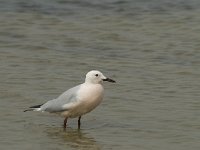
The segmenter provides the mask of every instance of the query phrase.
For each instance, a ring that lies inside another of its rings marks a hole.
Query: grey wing
[[[47,102],[40,107],[41,109],[41,111],[56,112],[61,112],[67,110],[67,108],[62,107],[66,104],[75,103],[77,102],[77,94],[79,89],[81,85],[79,85],[77,86],[72,88],[68,90],[62,94],[56,99],[51,100]]]

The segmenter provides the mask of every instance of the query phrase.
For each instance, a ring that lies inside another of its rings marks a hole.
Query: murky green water
[[[90,0],[83,1],[53,0],[20,0],[16,1],[6,0],[0,2],[0,100],[1,104],[0,115],[0,148],[6,150],[47,149],[51,150],[76,149],[86,150],[90,149],[141,150],[167,150],[171,149],[182,150],[196,150],[200,149],[200,71],[200,2],[196,0],[187,1],[181,0],[153,0],[149,1],[143,0],[128,0],[124,1],[114,0],[104,1]],[[28,106],[42,103],[54,98],[67,89],[84,81],[85,74],[92,69],[101,70],[105,75],[117,80],[116,84],[105,84],[106,94],[103,103],[90,114],[83,116],[81,130],[77,131],[77,119],[71,119],[67,130],[63,132],[62,125],[63,119],[47,113],[23,112]]]

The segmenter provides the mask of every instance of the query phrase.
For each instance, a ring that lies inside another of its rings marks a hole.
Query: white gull
[[[65,117],[64,122],[64,128],[66,128],[67,124],[67,119],[70,118],[74,118],[78,117],[78,128],[80,128],[80,122],[81,116],[91,111],[99,105],[103,99],[104,91],[103,84],[102,86],[103,81],[114,82],[116,82],[115,81],[111,79],[104,76],[101,72],[96,70],[92,70],[86,74],[85,82],[70,89],[66,91],[57,98],[49,101],[41,105],[31,106],[30,109],[25,110],[24,112],[29,111],[37,111],[55,113],[59,114],[64,117]]]

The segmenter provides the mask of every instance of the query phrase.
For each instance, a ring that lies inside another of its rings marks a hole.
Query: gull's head
[[[86,74],[85,82],[88,83],[98,84],[103,82],[104,81],[113,82],[114,84],[115,81],[111,79],[104,76],[101,72],[96,70],[93,70],[89,72]]]

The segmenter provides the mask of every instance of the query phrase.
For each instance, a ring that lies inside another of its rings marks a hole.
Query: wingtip
[[[32,109],[27,109],[22,112],[33,111],[33,109]]]
[[[29,107],[30,108],[39,108],[44,104],[39,104],[41,105],[37,105]]]

